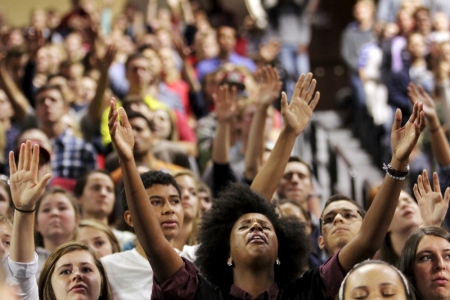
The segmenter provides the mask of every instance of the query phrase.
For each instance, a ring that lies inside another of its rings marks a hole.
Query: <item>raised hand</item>
[[[296,83],[290,104],[288,104],[286,92],[282,92],[281,109],[281,113],[283,117],[285,129],[292,132],[297,135],[302,132],[308,123],[312,116],[312,113],[320,98],[320,93],[318,92],[314,93],[316,84],[316,80],[312,78],[312,73],[306,74],[308,75],[302,74]]]
[[[419,206],[423,221],[423,226],[440,226],[444,219],[446,215],[448,209],[450,197],[450,188],[446,188],[444,199],[442,197],[438,176],[436,172],[433,173],[433,190],[431,187],[428,177],[427,171],[424,169],[422,175],[419,175],[417,183],[414,186],[413,190]]]
[[[115,147],[121,161],[125,162],[130,160],[133,158],[134,136],[133,131],[128,119],[127,115],[125,111],[121,106],[117,112],[115,99],[113,98],[110,102],[110,110],[108,118],[108,124],[112,141]],[[120,115],[121,123],[117,120]]]
[[[44,190],[47,183],[51,177],[51,175],[47,174],[42,177],[38,182],[39,155],[39,146],[37,145],[32,146],[30,141],[28,140],[25,145],[23,142],[20,147],[18,166],[16,166],[14,155],[12,151],[9,153],[10,175],[10,184],[12,200],[16,208],[20,211],[31,212],[35,209],[35,205]]]
[[[228,88],[230,87],[226,84],[219,87],[218,92],[214,93],[213,98],[215,105],[215,109],[218,122],[230,122],[236,114],[237,110],[236,95],[237,91],[236,87]]]
[[[416,102],[414,105],[413,111],[407,123],[402,127],[401,126],[402,115],[400,110],[398,108],[395,114],[395,118],[391,133],[391,141],[393,149],[393,155],[395,159],[399,162],[404,162],[409,160],[409,156],[413,149],[416,144],[421,132],[422,132],[426,125],[425,116],[423,112],[423,103]]]
[[[276,69],[270,66],[264,66],[263,68],[257,71],[256,76],[258,83],[257,103],[262,105],[269,106],[274,101],[278,98],[280,93],[282,84],[279,80],[278,73]]]
[[[429,119],[437,117],[437,115],[434,101],[426,91],[420,86],[416,86],[415,84],[411,83],[410,83],[408,87],[408,94],[412,103],[415,104],[416,102],[423,103],[423,110],[425,114],[425,116]]]
[[[115,58],[117,52],[117,48],[114,44],[110,44],[106,46],[106,50],[104,55],[102,59],[100,61],[100,67],[104,70],[108,70]]]

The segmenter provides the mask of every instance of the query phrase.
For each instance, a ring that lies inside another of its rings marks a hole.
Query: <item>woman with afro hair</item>
[[[404,127],[400,127],[401,113],[397,112],[392,131],[392,141],[394,152],[389,171],[385,178],[381,190],[361,225],[360,233],[341,250],[320,267],[306,271],[300,279],[301,267],[308,255],[308,243],[303,226],[298,223],[277,218],[274,208],[267,203],[268,196],[275,188],[282,175],[296,138],[306,126],[319,99],[319,94],[314,92],[316,81],[312,79],[312,74],[303,75],[298,80],[289,106],[286,94],[282,94],[282,111],[284,125],[271,156],[253,181],[252,189],[239,185],[230,185],[215,202],[212,209],[204,216],[198,238],[200,245],[197,252],[196,264],[199,270],[190,262],[181,258],[165,238],[139,177],[133,157],[134,140],[131,127],[123,109],[116,110],[115,102],[111,101],[109,120],[110,134],[120,159],[126,195],[136,232],[154,272],[152,299],[293,299],[331,299],[336,296],[344,276],[355,264],[373,256],[379,247],[394,213],[402,183],[395,170],[406,170],[409,156],[424,126],[423,106],[416,103],[410,120]],[[168,216],[173,213],[170,205],[166,204],[164,209]],[[229,102],[232,97],[219,97],[221,101]],[[336,220],[342,219],[342,212],[338,211]],[[342,230],[346,223],[338,221]],[[121,124],[117,121],[120,114]],[[255,191],[265,196],[260,196]]]

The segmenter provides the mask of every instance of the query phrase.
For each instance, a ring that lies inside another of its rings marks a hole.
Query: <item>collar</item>
[[[273,283],[272,286],[261,294],[254,298],[254,300],[276,300],[278,296],[279,290],[279,289],[276,283]],[[251,295],[249,294],[245,291],[233,284],[230,289],[230,290],[229,294],[234,297],[238,299],[245,300],[252,299]]]

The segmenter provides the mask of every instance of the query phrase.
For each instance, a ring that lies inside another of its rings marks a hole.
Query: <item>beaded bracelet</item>
[[[383,163],[383,168],[387,173],[390,177],[396,180],[404,180],[409,173],[410,169],[409,163],[407,166],[405,171],[400,171],[393,169],[390,163],[387,165]]]

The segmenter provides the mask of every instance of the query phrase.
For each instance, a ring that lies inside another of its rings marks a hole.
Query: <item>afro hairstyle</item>
[[[275,206],[269,203],[260,195],[254,192],[247,185],[234,183],[228,185],[220,194],[218,198],[213,204],[212,208],[203,218],[198,236],[199,247],[196,253],[197,257],[195,263],[204,277],[210,282],[218,287],[227,294],[233,282],[233,269],[226,264],[230,251],[230,235],[235,222],[242,216],[248,213],[258,213],[267,217],[273,225],[278,241],[278,257],[282,264],[275,266],[275,280],[280,287],[285,285],[299,277],[308,258],[310,247],[310,240],[306,233],[304,224],[291,218],[279,218],[275,210]]]

